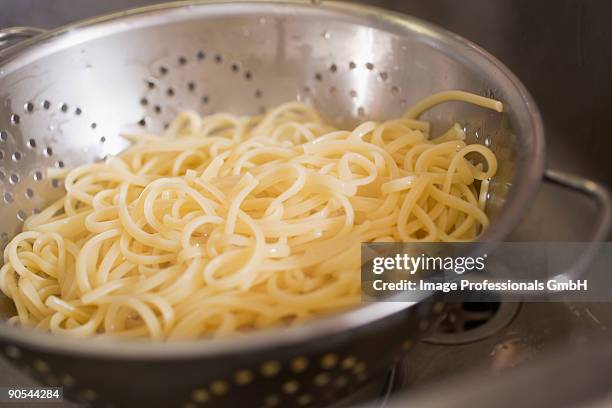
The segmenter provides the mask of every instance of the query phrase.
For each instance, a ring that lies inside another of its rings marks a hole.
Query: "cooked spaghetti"
[[[351,130],[339,130],[322,121],[315,109],[298,102],[286,103],[264,115],[250,118],[218,113],[203,118],[192,112],[181,113],[162,136],[129,135],[133,145],[118,156],[70,170],[49,170],[49,177],[63,179],[67,194],[43,211],[25,220],[22,232],[7,245],[0,274],[0,289],[15,302],[17,313],[10,322],[83,337],[99,334],[123,337],[149,337],[162,340],[217,336],[280,324],[294,324],[324,313],[356,305],[360,299],[360,242],[474,240],[489,223],[485,210],[488,182],[497,170],[496,156],[484,145],[466,144],[464,130],[457,124],[437,138],[430,137],[430,125],[418,117],[436,104],[455,99],[502,111],[502,103],[459,91],[436,94],[417,105],[402,118],[379,123],[368,121]],[[476,165],[465,157],[471,153],[480,156]]]

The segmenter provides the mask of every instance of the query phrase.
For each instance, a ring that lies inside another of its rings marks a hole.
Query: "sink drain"
[[[520,308],[520,303],[490,302],[480,302],[478,303],[466,302],[449,305],[447,316],[440,324],[432,336],[427,338],[425,342],[436,344],[460,344],[469,343],[489,337],[505,327],[512,321]]]

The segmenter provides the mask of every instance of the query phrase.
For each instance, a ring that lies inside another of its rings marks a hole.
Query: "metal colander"
[[[283,102],[296,99],[313,103],[328,121],[344,128],[365,120],[399,117],[411,104],[439,90],[461,89],[502,100],[506,108],[504,115],[460,103],[449,103],[431,110],[425,117],[434,123],[434,133],[455,122],[463,124],[470,142],[486,144],[496,153],[500,166],[490,192],[488,212],[493,223],[482,239],[502,240],[522,217],[543,178],[544,149],[543,126],[534,101],[513,74],[493,57],[464,39],[417,20],[375,9],[341,3],[312,4],[305,2],[180,2],[110,15],[39,35],[0,52],[0,247],[19,231],[25,218],[40,210],[62,194],[62,183],[45,178],[48,167],[71,167],[117,153],[128,145],[119,134],[137,128],[159,133],[181,110],[192,109],[204,114],[225,111],[241,114],[256,114]],[[235,339],[167,344],[108,343],[103,340],[82,342],[0,325],[3,354],[46,384],[65,386],[65,394],[87,406],[193,407],[198,406],[321,406],[347,395],[384,370],[438,321],[444,308],[431,297],[418,304],[378,303],[291,329],[267,331]],[[604,209],[596,240],[602,237],[610,222],[605,191],[591,182],[549,171],[547,178],[595,196]],[[11,29],[0,34],[0,43],[37,34],[34,29]]]

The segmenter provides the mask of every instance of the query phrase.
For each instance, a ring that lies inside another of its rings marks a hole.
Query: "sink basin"
[[[488,379],[523,375],[531,370],[551,367],[554,354],[569,355],[578,350],[588,350],[597,346],[602,336],[607,336],[612,325],[612,303],[556,303],[527,302],[522,304],[511,303],[495,305],[467,304],[456,305],[451,311],[452,321],[447,321],[430,339],[415,346],[398,364],[392,393],[405,395],[391,399],[388,407],[403,406],[408,401],[421,402],[428,407],[455,407],[449,399],[446,406],[436,395],[443,395],[441,389],[459,389],[459,385],[470,392],[478,393]],[[518,241],[543,241],[586,240],[594,221],[594,212],[585,211],[589,204],[580,197],[552,186],[543,186],[528,216],[512,235],[512,239]],[[541,392],[548,392],[551,397],[559,390],[553,385],[547,390],[544,384],[532,384]],[[539,401],[534,407],[558,407]],[[581,362],[589,361],[586,356]]]

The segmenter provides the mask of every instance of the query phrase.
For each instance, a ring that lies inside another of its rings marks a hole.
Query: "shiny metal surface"
[[[121,130],[142,122],[150,131],[158,131],[181,109],[192,108],[205,113],[222,110],[251,114],[289,99],[310,100],[332,121],[347,127],[361,120],[397,117],[414,102],[438,90],[460,88],[502,99],[508,111],[502,115],[463,104],[447,104],[432,111],[428,118],[441,125],[460,120],[465,126],[472,141],[489,144],[501,160],[498,174],[492,185],[489,213],[494,222],[484,239],[501,239],[515,226],[537,188],[543,167],[544,133],[536,106],[518,80],[494,58],[462,39],[418,21],[339,3],[323,6],[233,3],[229,4],[152,8],[147,12],[98,20],[52,33],[17,46],[4,53],[0,82],[7,102],[0,126],[7,136],[3,148],[7,158],[19,154],[19,160],[6,160],[2,169],[5,204],[0,213],[6,219],[1,232],[7,238],[19,230],[20,220],[59,194],[45,181],[35,180],[37,173],[48,166],[72,166],[120,151],[127,144],[118,136]],[[91,79],[105,83],[104,87],[88,87]],[[37,148],[28,148],[27,143],[33,134]],[[120,71],[116,61],[127,61]],[[152,42],[158,45],[153,49],[146,46]]]
[[[549,278],[560,280],[570,280],[580,278],[588,269],[597,255],[600,246],[598,243],[607,239],[612,227],[612,206],[610,193],[606,188],[599,184],[581,177],[555,170],[547,169],[544,174],[545,181],[562,187],[580,194],[592,200],[596,204],[597,218],[592,231],[587,239],[593,243],[583,252],[569,265],[562,270],[557,271]],[[503,282],[503,279],[476,277],[467,276],[466,279],[476,282],[487,281],[485,280]],[[515,291],[516,294],[520,293],[522,296],[529,297],[540,296],[526,291],[521,292]]]
[[[612,66],[612,31],[608,28],[612,17],[612,3],[604,0],[587,1],[579,0],[469,0],[458,2],[454,0],[361,0],[360,2],[372,4],[407,13],[442,26],[479,44],[501,60],[516,74],[532,93],[541,111],[547,133],[547,160],[550,167],[578,174],[604,183],[612,188],[612,162],[608,158],[612,145],[612,139],[608,137],[610,107],[612,103],[612,83],[609,79],[609,72]]]
[[[359,2],[378,6],[411,15],[446,28],[480,45],[498,58],[516,74],[531,92],[541,110],[547,132],[548,151],[547,159],[551,167],[578,174],[605,183],[608,187],[612,187],[612,161],[608,160],[608,153],[612,148],[612,140],[609,136],[609,108],[612,104],[612,84],[609,80],[609,72],[612,65],[612,31],[608,28],[612,17],[612,3],[604,0],[587,1],[579,0],[540,0],[536,2],[527,0],[470,0],[459,2],[455,0],[360,0]],[[128,8],[163,2],[165,0],[2,0],[3,11],[0,15],[0,27],[23,25],[51,28],[92,16]]]
[[[10,46],[12,41],[17,41],[34,37],[34,36],[39,35],[46,31],[43,29],[31,27],[11,27],[13,28],[3,29],[0,32],[0,49]]]
[[[606,9],[604,2],[597,2],[563,1],[561,6],[557,1],[524,2],[512,0],[456,2],[452,0],[438,0],[423,2],[414,0],[382,1],[377,3],[433,21],[475,40],[501,58],[525,81],[543,109],[552,147],[551,163],[556,167],[581,173],[599,179],[605,179],[612,164],[606,157],[610,139],[606,137],[607,121],[606,104],[612,94],[606,81],[598,80],[607,77],[605,60],[611,49],[597,46],[599,40],[606,45],[605,35],[598,31],[607,26]],[[593,221],[583,209],[590,204],[579,197],[545,185],[524,223],[513,235],[513,239],[533,239],[544,231],[549,233],[549,239],[576,239],[576,236],[587,237]],[[73,0],[54,0],[42,2],[27,0],[3,0],[4,9],[0,16],[0,25],[30,24],[48,27],[109,10],[154,2],[147,0],[135,0],[79,1],[78,7]],[[568,328],[550,330],[538,324],[529,325],[523,333],[526,338],[541,338],[531,350],[538,353],[563,340],[577,323],[563,306],[548,305],[548,311],[540,317]],[[473,354],[463,352],[461,348],[445,353],[449,361],[457,361],[469,355],[472,363],[454,366],[454,374],[462,374],[470,370],[480,358],[487,356],[488,348],[475,345]],[[491,374],[479,372],[460,385],[457,390],[480,390],[479,383]],[[608,314],[609,306],[602,303],[576,313],[586,319],[591,315],[602,317]],[[576,54],[567,50],[581,49],[582,59],[589,62],[579,66],[576,62]],[[433,376],[411,385],[418,386],[437,379]],[[23,377],[15,374],[9,381],[22,384]],[[437,383],[429,396],[441,395]],[[581,30],[580,41],[573,35],[576,30]],[[583,339],[592,336],[588,333],[581,335]],[[579,97],[565,98],[568,93]],[[396,406],[405,406],[401,399]],[[564,82],[569,88],[558,85]],[[533,55],[541,56],[534,61]],[[550,28],[543,31],[542,26]]]
[[[455,121],[463,122],[472,141],[490,145],[501,161],[488,206],[493,223],[483,239],[499,240],[511,231],[523,215],[542,178],[544,141],[542,125],[534,102],[519,81],[493,57],[467,41],[417,20],[341,3],[312,7],[309,2],[285,4],[281,2],[233,3],[175,3],[92,20],[45,34],[0,53],[0,87],[5,104],[0,109],[0,129],[5,131],[2,187],[6,204],[0,210],[5,241],[20,229],[21,219],[45,205],[62,192],[57,183],[42,179],[46,166],[72,166],[121,151],[127,144],[119,135],[125,128],[141,126],[156,132],[179,111],[188,107],[204,113],[222,110],[250,114],[290,99],[309,100],[334,122],[347,126],[361,120],[397,117],[413,102],[439,90],[458,88],[499,98],[506,103],[506,114],[499,114],[464,104],[450,103],[433,110],[428,116],[436,125],[434,132]],[[160,348],[153,345],[107,347],[113,354],[165,356],[212,352],[230,347],[255,347],[282,343],[286,344],[363,325],[398,311],[402,307],[390,303],[371,305],[350,313],[277,334],[260,334],[215,345],[214,341]],[[86,353],[103,352],[105,344],[69,344],[47,335],[31,339],[12,328],[0,328],[15,339]],[[91,81],[105,85],[91,87]]]
[[[608,190],[602,186],[594,182],[573,175],[558,171],[552,170],[546,170],[545,175],[546,181],[575,191],[593,199],[597,205],[598,217],[596,221],[594,232],[588,239],[595,242],[605,241],[611,230],[612,224],[612,208],[610,194]],[[599,246],[595,244],[589,247],[583,254],[564,270],[558,271],[556,278],[569,280],[578,278],[588,269],[597,253]]]
[[[414,389],[444,381],[456,380],[467,373],[481,372],[481,376],[500,375],[514,369],[527,367],[535,358],[560,346],[576,346],[590,338],[594,333],[605,334],[604,330],[595,317],[587,313],[589,306],[585,304],[568,305],[561,303],[524,303],[514,319],[507,325],[488,337],[455,345],[426,343],[419,343],[406,357],[403,361],[401,374],[401,388]]]
[[[349,126],[363,120],[397,117],[415,101],[439,90],[460,88],[502,99],[508,106],[503,115],[456,103],[433,110],[429,117],[437,126],[462,121],[472,141],[490,145],[500,158],[499,176],[493,181],[489,209],[494,225],[486,234],[489,239],[500,239],[509,233],[526,209],[542,178],[544,135],[537,108],[520,82],[498,61],[469,42],[416,20],[340,3],[323,6],[281,2],[227,3],[184,2],[118,14],[53,31],[0,52],[0,124],[3,158],[2,181],[4,205],[0,210],[5,241],[18,231],[22,220],[61,194],[59,183],[44,179],[44,168],[72,166],[98,159],[127,147],[118,134],[132,126],[158,132],[179,111],[188,108],[205,113],[221,110],[251,114],[290,99],[309,100],[339,126]],[[47,384],[59,383],[67,375],[80,381],[68,394],[98,407],[110,403],[127,407],[145,400],[148,406],[165,406],[198,401],[198,396],[216,394],[216,406],[234,406],[254,399],[277,399],[277,392],[290,394],[284,406],[297,406],[306,401],[322,405],[358,389],[364,381],[383,372],[400,352],[434,327],[443,310],[429,299],[416,305],[379,303],[286,330],[272,330],[229,339],[166,344],[113,342],[103,339],[85,342],[0,325],[4,354]],[[238,393],[216,392],[220,380],[226,390],[239,369],[263,372]],[[295,380],[290,365],[296,357],[312,361],[312,368]],[[311,383],[327,368],[324,361],[333,361],[335,379],[321,387]],[[271,382],[261,368],[271,359],[286,370]],[[108,375],[120,360],[121,374]],[[172,385],[172,393],[162,391],[161,383]],[[181,372],[180,376],[167,378],[169,372]],[[400,327],[403,336],[392,335]],[[299,387],[305,395],[293,395]],[[194,367],[215,367],[205,371]]]
[[[610,361],[603,359],[595,364],[592,357],[601,352],[599,338],[608,335],[612,325],[612,304],[608,303],[523,303],[513,320],[494,333],[466,342],[451,343],[448,334],[446,344],[418,343],[400,363],[394,395],[389,407],[417,406],[426,408],[469,406],[521,406],[538,408],[585,407],[588,401],[607,389],[591,376],[606,369]],[[527,216],[508,239],[515,241],[586,240],[593,226],[597,222],[597,215],[593,210],[585,211],[585,198],[547,182],[543,186]],[[572,360],[570,374],[563,374],[555,362],[567,356],[581,356]],[[530,376],[534,371],[545,372],[543,376],[530,377],[527,383],[518,384],[518,379]],[[591,349],[597,350],[591,358],[577,352]],[[563,392],[559,392],[559,383],[566,378],[574,383],[565,383]],[[583,375],[588,381],[582,381]]]
[[[598,336],[589,343],[578,343],[571,346],[559,347],[551,347],[547,353],[538,356],[524,355],[519,357],[510,343],[504,350],[506,357],[517,356],[508,360],[528,359],[529,363],[520,368],[508,368],[506,373],[485,373],[481,371],[462,372],[461,376],[453,381],[444,381],[430,384],[421,390],[415,390],[391,401],[387,408],[413,407],[426,408],[465,408],[482,407],[513,408],[518,406],[526,408],[582,408],[609,407],[612,400],[609,379],[612,372],[612,354],[609,346],[610,334]]]

